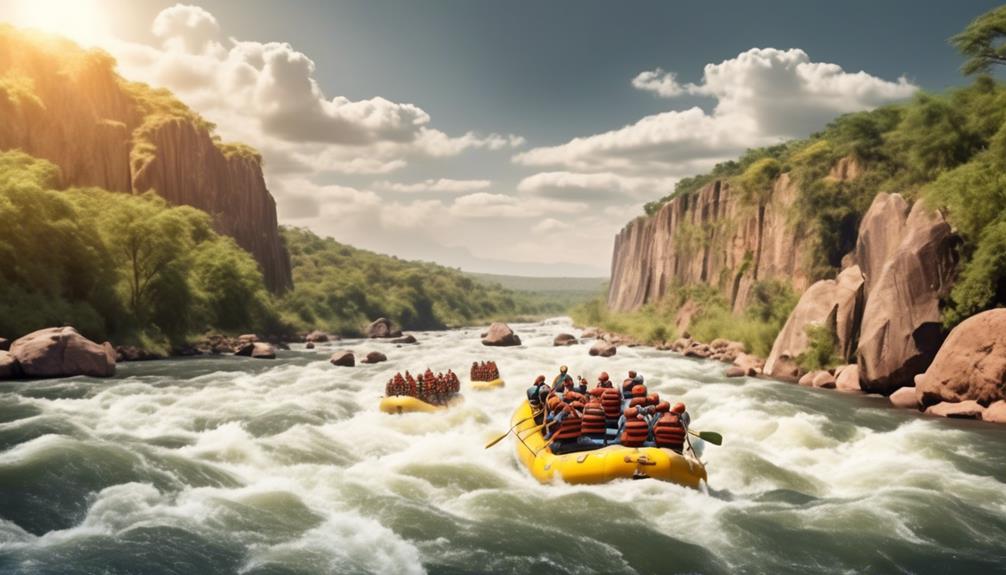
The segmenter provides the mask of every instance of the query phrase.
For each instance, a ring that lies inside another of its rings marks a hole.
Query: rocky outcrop
[[[556,335],[553,341],[553,346],[569,346],[577,344],[578,342],[575,336],[566,333],[563,333]]]
[[[855,260],[863,273],[865,284],[865,293],[869,294],[886,262],[891,259],[905,235],[905,226],[910,211],[907,203],[900,194],[878,193],[860,223],[855,252]]]
[[[500,322],[495,322],[489,328],[483,337],[482,344],[486,346],[516,346],[521,345],[521,339],[512,330],[507,324]]]
[[[919,403],[930,405],[941,402],[959,402],[972,399],[986,406],[996,401],[1006,399],[1006,309],[994,309],[972,316],[953,329],[924,374],[918,378],[917,390]]]
[[[863,309],[863,279],[858,266],[854,265],[842,271],[836,280],[822,280],[815,283],[802,295],[783,328],[777,336],[764,368],[765,373],[769,376],[792,379],[793,361],[808,349],[810,328],[816,326],[828,330],[835,335],[837,353],[844,359],[851,359]]]
[[[900,387],[912,385],[914,376],[928,367],[942,342],[942,334],[939,301],[949,290],[956,263],[954,248],[955,239],[949,226],[940,214],[927,210],[921,202],[914,205],[906,222],[904,237],[880,272],[867,299],[858,349],[858,358],[861,386],[865,391],[889,394]]]
[[[392,321],[386,318],[382,317],[374,321],[365,328],[365,335],[369,338],[394,338],[401,337],[402,333]]]
[[[61,377],[80,375],[99,377],[108,377],[115,374],[115,353],[109,344],[100,345],[83,337],[72,326],[41,329],[21,337],[13,343],[9,352],[17,362],[24,376],[36,378]]]
[[[29,87],[26,94],[17,94],[0,85],[0,151],[18,149],[59,166],[64,186],[94,186],[125,193],[143,193],[152,189],[171,203],[194,206],[211,214],[216,231],[230,236],[256,258],[270,290],[282,291],[292,286],[289,257],[279,238],[274,200],[264,184],[260,158],[245,147],[222,144],[214,138],[211,126],[165,92],[126,82],[114,72],[114,61],[104,52],[84,51],[71,42],[25,34],[9,26],[0,26],[0,77],[12,78]]]
[[[757,280],[776,279],[789,283],[798,292],[802,292],[810,283],[803,256],[808,240],[805,234],[795,233],[787,216],[797,196],[797,187],[785,173],[775,181],[770,199],[762,206],[743,204],[727,183],[716,181],[693,193],[679,196],[665,204],[653,216],[632,221],[617,235],[614,247],[608,301],[609,308],[618,311],[636,310],[645,304],[659,302],[672,284],[683,285],[707,284],[716,287],[738,311],[746,307],[751,288]]]

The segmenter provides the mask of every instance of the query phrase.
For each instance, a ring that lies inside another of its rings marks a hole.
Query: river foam
[[[620,348],[615,358],[589,358],[585,346],[551,347],[555,333],[574,330],[564,320],[515,326],[526,344],[518,348],[484,348],[475,329],[417,334],[420,346],[353,340],[281,353],[275,362],[235,358],[203,358],[122,365],[115,380],[85,379],[3,384],[0,399],[0,571],[16,573],[417,573],[890,572],[993,572],[1006,564],[1006,438],[1000,427],[927,418],[888,407],[886,400],[835,393],[764,380],[722,378],[722,365],[643,348]],[[561,362],[592,379],[603,369],[619,380],[629,368],[643,373],[651,390],[688,404],[695,428],[722,432],[725,445],[704,447],[710,482],[707,493],[655,481],[625,481],[599,486],[540,485],[517,464],[508,440],[487,451],[483,444],[505,430],[525,387],[539,373],[551,376]],[[465,376],[471,360],[495,358],[508,385],[503,389],[477,393],[464,386],[465,403],[444,413],[390,416],[376,410],[385,381],[397,370],[452,369]],[[344,347],[386,352],[389,362],[348,369],[330,366],[326,355]]]

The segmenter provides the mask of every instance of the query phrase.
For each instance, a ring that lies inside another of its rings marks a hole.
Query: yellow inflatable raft
[[[525,400],[514,414],[510,425],[526,420],[515,428],[519,438],[515,440],[516,452],[519,459],[535,478],[544,483],[558,479],[571,484],[597,484],[619,479],[631,479],[652,478],[675,483],[693,488],[699,488],[700,482],[707,479],[705,467],[688,448],[685,456],[666,448],[648,447],[635,448],[618,445],[611,445],[593,450],[556,455],[549,448],[541,430],[529,431],[536,426],[529,403]]]
[[[489,381],[472,381],[471,384],[472,389],[476,390],[483,391],[504,387],[504,381],[500,378]]]
[[[387,396],[383,397],[379,405],[380,410],[385,413],[394,414],[417,412],[434,412],[446,409],[463,401],[462,397],[458,395],[450,399],[446,405],[438,405],[429,403],[412,396],[402,395],[397,396]]]

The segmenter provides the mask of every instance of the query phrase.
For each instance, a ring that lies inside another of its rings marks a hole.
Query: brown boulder
[[[243,334],[238,337],[238,344],[253,343],[259,341],[258,335],[254,334]]]
[[[836,389],[836,380],[835,376],[827,371],[820,370],[816,373],[811,383],[813,387],[827,389]]]
[[[368,338],[394,338],[401,337],[402,333],[392,321],[382,317],[369,324],[364,332]]]
[[[332,354],[329,362],[336,366],[352,367],[355,366],[355,357],[352,351],[344,350]]]
[[[370,351],[360,363],[373,364],[382,362],[387,361],[387,356],[381,352],[375,351]]]
[[[748,375],[747,371],[744,368],[734,365],[732,365],[724,370],[723,376],[730,378],[741,377]]]
[[[306,349],[315,349],[315,343],[311,342],[307,342],[305,346]]]
[[[989,405],[982,414],[982,419],[985,421],[995,423],[1006,423],[1006,400],[999,400]]]
[[[509,326],[501,322],[495,322],[489,328],[482,340],[482,344],[486,346],[516,346],[521,345],[521,339],[512,330]]]
[[[397,344],[416,344],[417,342],[416,338],[412,334],[407,334],[403,336],[393,339],[392,339],[390,343]]]
[[[581,339],[586,339],[597,338],[600,332],[599,328],[595,327],[587,327],[582,331],[581,335]]]
[[[684,356],[703,359],[709,358],[712,354],[712,350],[708,345],[699,343],[694,343],[684,351]]]
[[[275,359],[276,355],[275,349],[273,345],[265,342],[256,342],[251,345],[253,346],[249,357],[261,359]]]
[[[851,357],[856,334],[862,314],[863,300],[863,282],[859,267],[854,265],[842,271],[835,280],[822,280],[815,283],[803,293],[783,328],[777,336],[765,366],[765,373],[773,377],[791,377],[794,360],[806,351],[809,343],[808,328],[812,326],[820,326],[831,331],[836,337],[838,355],[844,359]],[[790,361],[781,363],[782,358]]]
[[[98,377],[108,377],[114,375],[115,371],[114,351],[110,353],[110,346],[103,346],[81,336],[74,328],[68,326],[42,329],[21,337],[12,344],[10,351],[19,364],[24,376],[29,377],[59,377],[79,375],[86,375]]]
[[[844,367],[836,376],[835,387],[838,391],[850,393],[858,393],[862,391],[860,386],[859,377],[859,369],[857,364],[852,364]]]
[[[901,387],[889,396],[889,400],[894,407],[914,409],[918,409],[919,405],[918,400],[916,395],[916,391],[914,387]]]
[[[318,343],[329,342],[329,336],[327,333],[320,330],[314,330],[306,335],[304,339],[305,342]]]
[[[575,336],[565,333],[561,333],[554,337],[553,344],[555,346],[568,346],[577,344],[578,342]]]
[[[163,359],[164,356],[158,353],[148,351],[131,345],[125,346],[117,346],[115,349],[116,360],[121,362],[138,361],[145,361]]]
[[[925,411],[926,415],[930,415],[953,418],[976,419],[981,419],[985,408],[973,400],[958,402],[944,402],[928,407]]]
[[[864,293],[869,295],[886,262],[891,258],[903,239],[907,219],[910,211],[907,203],[900,194],[879,193],[874,198],[873,202],[860,223],[855,251],[855,258],[864,276]]]
[[[797,383],[802,386],[806,386],[809,387],[813,386],[813,381],[815,377],[819,372],[817,371],[812,371],[804,374],[798,379]]]
[[[764,361],[760,358],[752,354],[740,353],[733,361],[733,365],[742,369],[747,376],[754,376],[760,374],[764,365]]]
[[[603,340],[598,340],[589,348],[589,355],[592,356],[609,357],[616,354],[616,346]]]
[[[931,405],[942,401],[955,402],[973,399],[984,406],[996,401],[1006,399],[1006,309],[999,308],[983,312],[966,319],[952,330],[923,376],[918,378],[918,391],[922,405]]]
[[[926,370],[943,341],[939,301],[949,290],[956,263],[955,240],[950,227],[940,214],[928,211],[919,201],[912,209],[907,221],[904,238],[876,279],[865,306],[858,350],[861,385],[864,391],[889,394],[900,387],[913,385],[913,376]]]
[[[21,377],[22,373],[19,364],[12,354],[4,350],[0,350],[0,380],[7,379],[13,379]]]

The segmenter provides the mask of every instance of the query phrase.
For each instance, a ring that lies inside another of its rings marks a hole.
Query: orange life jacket
[[[592,401],[584,408],[581,426],[581,433],[585,435],[604,435],[606,431],[606,424],[605,413],[599,401]]]
[[[654,433],[657,446],[669,448],[680,451],[684,445],[686,432],[685,428],[681,422],[679,415],[671,412],[665,412],[656,423],[654,427]]]
[[[605,414],[605,417],[610,420],[617,420],[621,414],[622,406],[621,395],[616,389],[611,388],[605,389],[601,395],[601,404]]]
[[[554,437],[561,440],[576,439],[581,434],[581,419],[578,413],[571,406],[567,406],[563,409],[564,417],[557,432]]]

